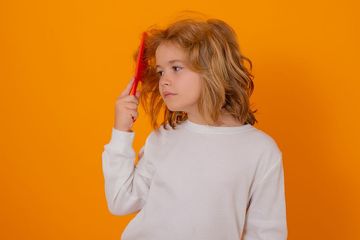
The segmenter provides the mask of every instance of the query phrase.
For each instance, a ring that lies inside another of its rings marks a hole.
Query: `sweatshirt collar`
[[[203,124],[194,123],[188,119],[186,119],[183,123],[179,124],[181,125],[186,129],[192,131],[202,133],[211,133],[230,134],[239,133],[248,131],[254,129],[254,127],[250,124],[249,123],[239,126],[228,127],[222,126],[214,126]]]

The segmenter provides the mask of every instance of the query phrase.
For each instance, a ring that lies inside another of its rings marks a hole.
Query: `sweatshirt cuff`
[[[111,138],[108,144],[110,146],[111,146],[121,152],[126,152],[130,150],[128,149],[132,149],[132,144],[134,139],[135,133],[136,132],[131,132],[123,131],[113,128],[112,127]]]

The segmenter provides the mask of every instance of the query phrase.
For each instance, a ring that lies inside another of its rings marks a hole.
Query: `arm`
[[[102,154],[102,165],[105,183],[105,193],[108,209],[112,214],[121,216],[135,212],[141,209],[145,203],[151,180],[154,170],[153,166],[149,162],[145,160],[145,150],[146,142],[139,152],[139,159],[137,167],[134,164],[135,153],[132,147],[132,143],[134,138],[134,132],[121,131],[113,128],[110,142],[104,146],[104,150]]]
[[[281,154],[280,157],[276,163],[267,171],[260,182],[255,186],[250,199],[246,216],[243,236],[242,240],[286,240],[287,238],[286,204],[285,200],[284,179],[284,174]]]

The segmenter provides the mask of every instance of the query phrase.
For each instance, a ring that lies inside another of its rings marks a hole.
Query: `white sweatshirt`
[[[135,166],[134,162],[136,155],[132,145],[135,133],[122,131],[113,128],[110,142],[103,147],[102,164],[105,183],[105,192],[108,209],[112,214],[121,216],[139,211],[126,227],[121,236],[120,240],[264,240],[287,240],[287,228],[282,153],[274,139],[261,130],[249,124],[235,127],[217,127],[198,124],[187,120],[173,129],[169,126],[167,131],[161,127],[159,133],[152,131],[148,136],[139,153],[139,161]]]

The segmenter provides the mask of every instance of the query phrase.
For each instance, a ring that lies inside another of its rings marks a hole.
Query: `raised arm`
[[[137,166],[134,164],[135,152],[133,149],[132,144],[134,137],[134,132],[121,131],[113,128],[110,142],[104,146],[104,150],[102,154],[102,163],[105,186],[105,194],[109,211],[115,215],[126,215],[137,211],[141,209],[145,203],[149,189],[152,176],[154,172],[154,167],[146,158],[146,152],[145,148],[146,144],[142,147],[139,153],[139,160]]]

